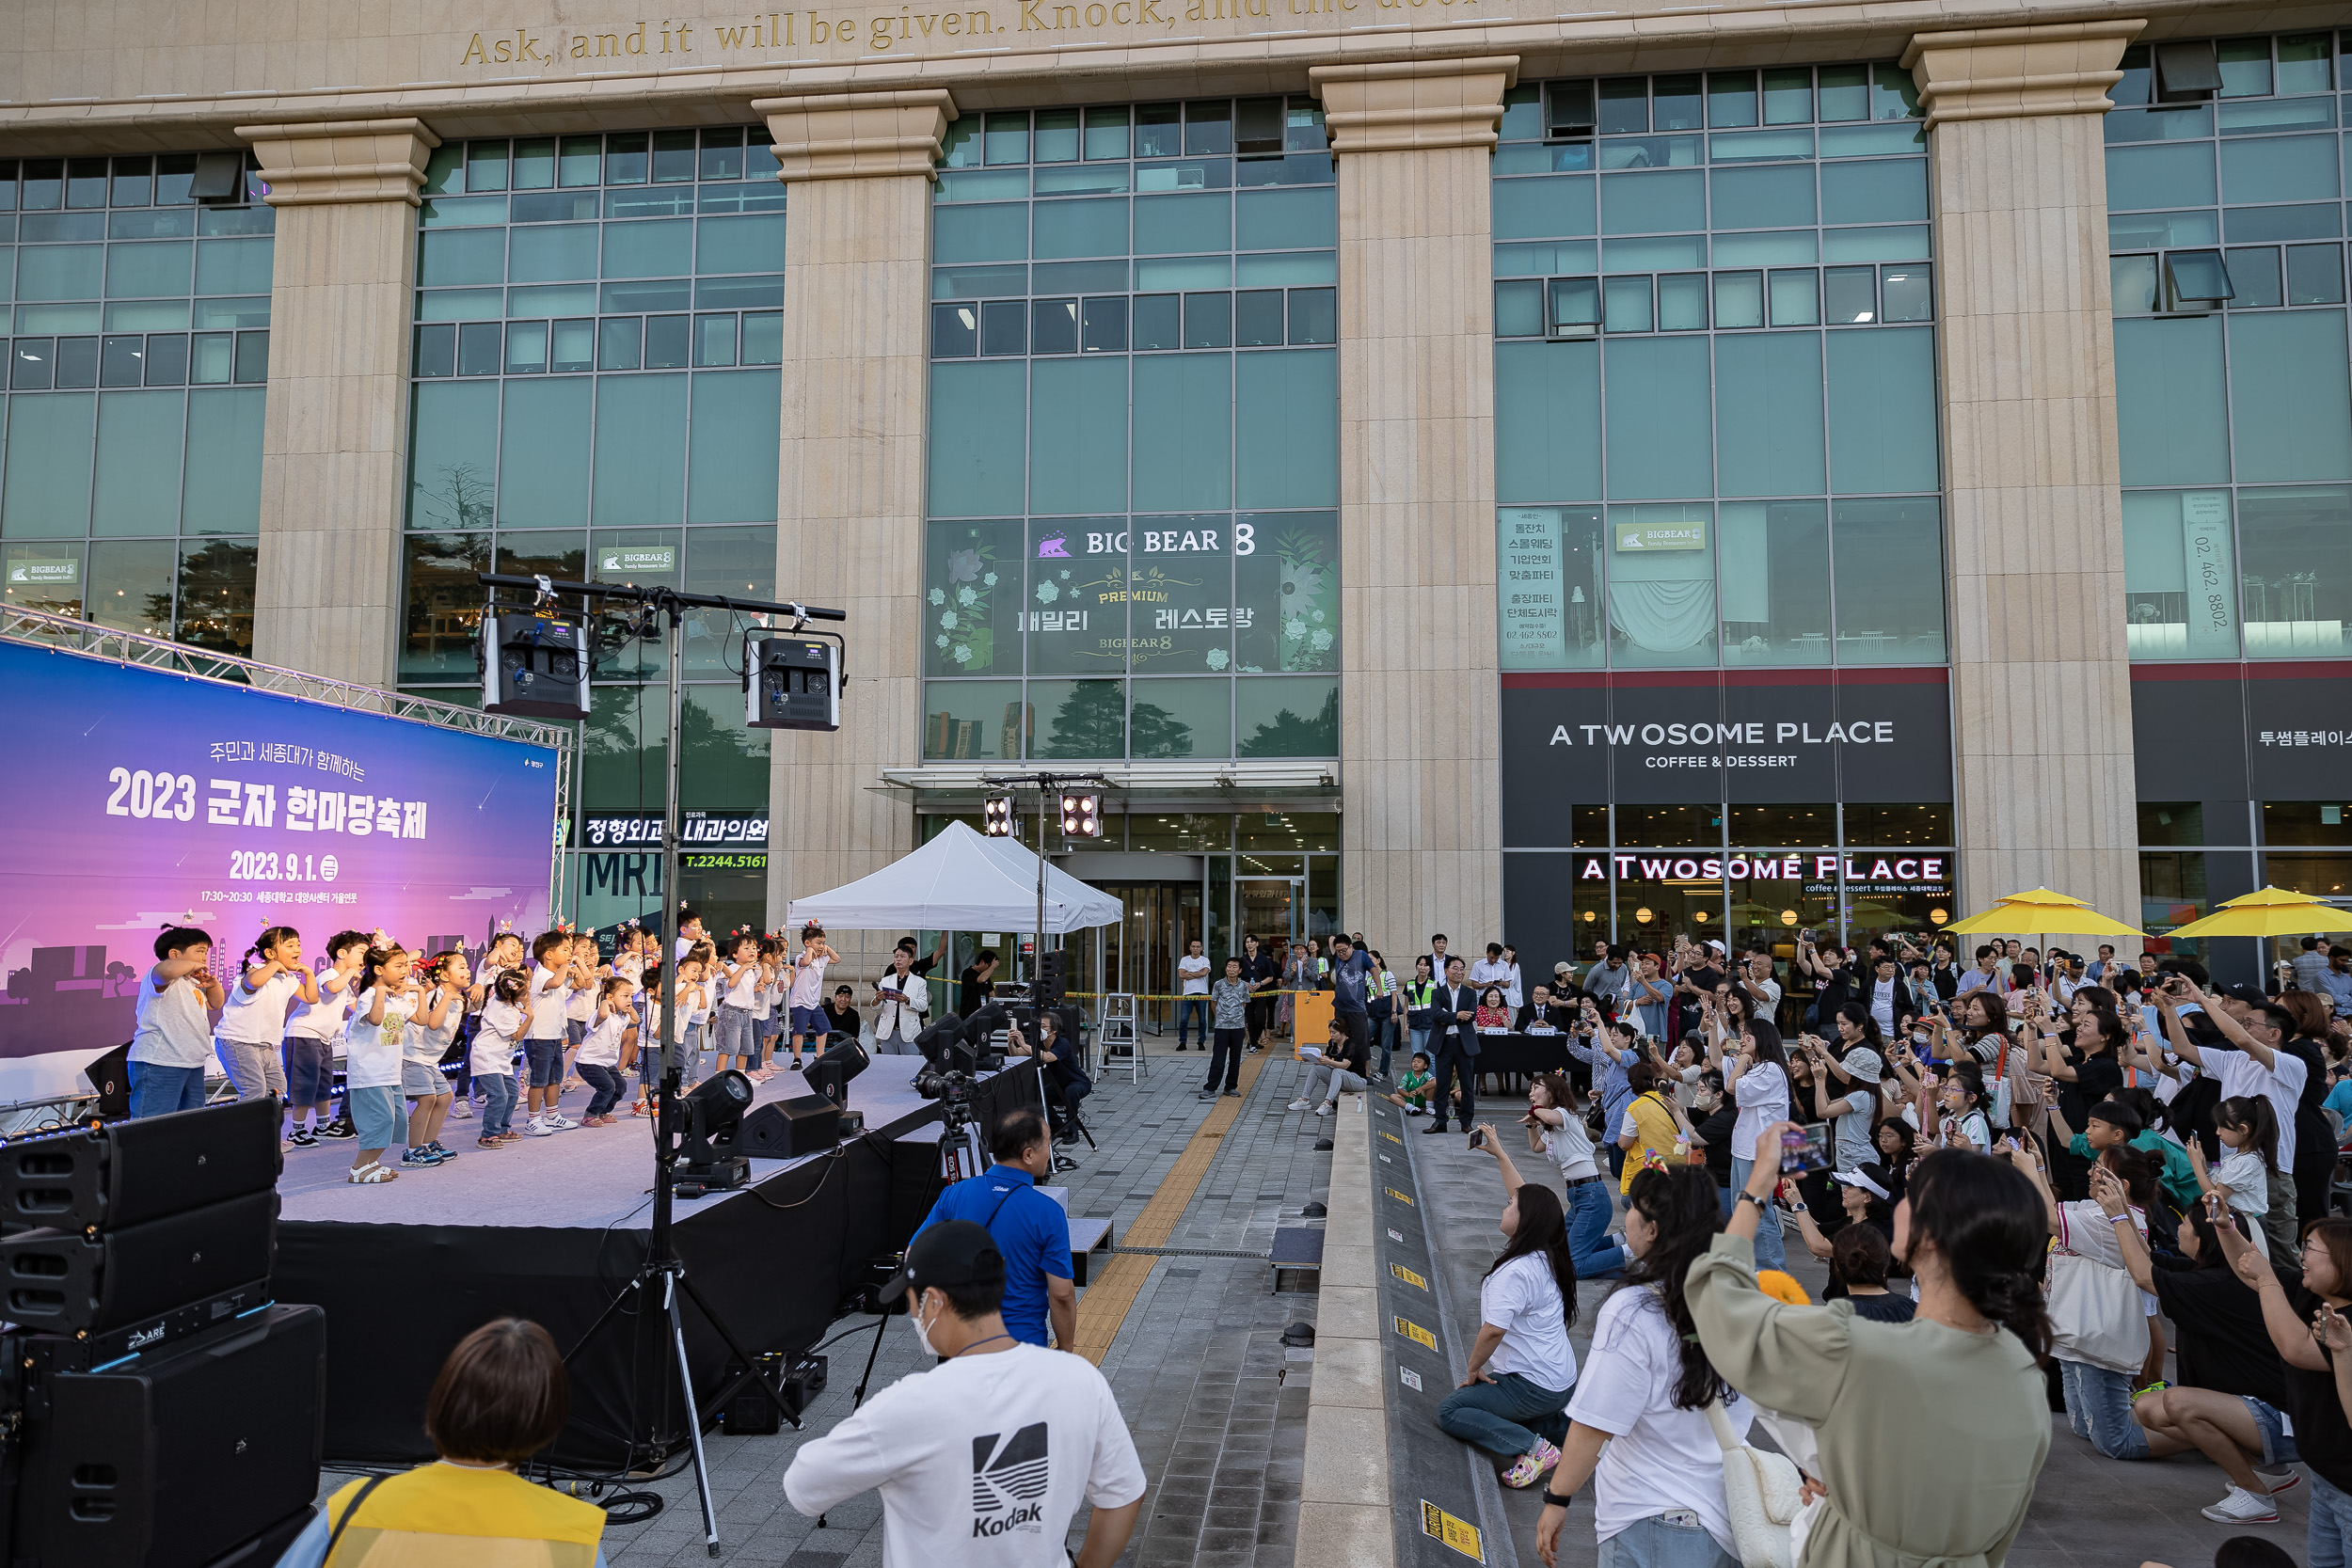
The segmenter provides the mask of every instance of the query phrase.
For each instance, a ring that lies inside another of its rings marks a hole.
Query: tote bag
[[[2125,1373],[2138,1371],[2146,1359],[2151,1343],[2139,1289],[2127,1272],[2068,1252],[2053,1252],[2049,1258],[2048,1308],[2053,1327],[2053,1354],[2058,1357]]]

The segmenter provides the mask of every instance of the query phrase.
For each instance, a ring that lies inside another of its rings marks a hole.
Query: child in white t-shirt
[[[524,1040],[526,1081],[523,1085],[529,1119],[524,1130],[526,1135],[546,1135],[576,1126],[557,1112],[568,1034],[567,1007],[573,974],[569,934],[552,930],[539,937],[532,947],[534,965],[530,976],[530,1024]]]
[[[485,1149],[500,1148],[519,1135],[511,1129],[516,1096],[515,1057],[530,1021],[527,1009],[529,976],[521,968],[510,968],[498,976],[484,1006],[469,1051],[469,1069],[485,1097],[477,1146]]]
[[[413,976],[411,953],[395,944],[370,948],[359,979],[360,991],[346,1034],[346,1096],[358,1147],[346,1180],[353,1184],[379,1184],[395,1180],[398,1173],[379,1162],[401,1125],[403,1064],[408,1034],[421,1002],[421,989]]]
[[[579,1071],[593,1092],[580,1126],[600,1127],[612,1124],[616,1118],[610,1113],[623,1091],[626,1070],[635,1037],[636,1019],[632,999],[636,984],[625,976],[614,975],[603,980],[596,1016],[576,1058]]]
[[[349,1120],[337,1121],[333,1112],[334,1057],[371,941],[365,933],[348,930],[337,934],[327,944],[331,966],[313,976],[314,995],[297,1004],[286,1022],[283,1041],[292,1128],[289,1142],[295,1147],[312,1147],[323,1139],[346,1139],[354,1135]],[[305,1113],[315,1111],[315,1128],[305,1125]]]
[[[725,953],[714,955],[711,988],[718,998],[708,1037],[715,1053],[715,1070],[746,1069],[753,1066],[756,1048],[753,1028],[754,995],[766,977],[758,956],[758,939],[751,932],[739,932],[727,940]]]
[[[565,1015],[567,1039],[563,1087],[565,1092],[580,1086],[580,1080],[571,1071],[580,1045],[596,1018],[601,981],[612,973],[610,967],[601,963],[595,937],[581,933],[573,937],[570,952],[571,965],[567,972]]]
[[[402,1157],[403,1167],[437,1164],[456,1156],[440,1144],[437,1136],[450,1112],[453,1091],[441,1065],[461,1028],[471,978],[470,972],[463,954],[453,949],[437,956],[423,972],[424,990],[420,1009],[408,1030],[402,1069],[402,1092],[410,1101],[406,1147]]]

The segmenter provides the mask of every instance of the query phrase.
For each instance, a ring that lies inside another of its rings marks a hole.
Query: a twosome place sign
[[[1608,881],[1613,869],[1617,883],[1773,880],[1835,884],[1841,875],[1848,887],[1895,884],[1940,887],[1947,880],[1949,858],[1944,855],[1893,855],[1767,852],[1680,856],[1638,852],[1577,856],[1576,879]]]

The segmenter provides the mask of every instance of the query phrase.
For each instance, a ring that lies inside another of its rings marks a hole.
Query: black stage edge
[[[329,1463],[410,1464],[435,1457],[421,1422],[429,1392],[446,1354],[468,1333],[493,1318],[513,1314],[540,1323],[567,1352],[631,1277],[648,1245],[645,1229],[281,1222],[274,1286],[278,1300],[320,1305],[326,1311],[327,1364],[325,1453]],[[806,1348],[819,1339],[872,1256],[900,1249],[926,1213],[938,1183],[935,1142],[900,1141],[939,1120],[933,1106],[916,1119],[843,1144],[834,1155],[788,1168],[677,1220],[674,1238],[698,1290],[755,1354]],[[544,1459],[585,1471],[615,1472],[632,1459],[633,1434],[683,1431],[677,1411],[631,1410],[632,1388],[660,1388],[676,1401],[660,1302],[642,1312],[618,1314],[571,1360],[571,1422]],[[728,1352],[708,1323],[690,1303],[684,1312],[689,1356],[703,1414],[725,1379]],[[1039,1105],[1037,1074],[1016,1069],[981,1082],[975,1096],[983,1133],[1016,1107]],[[510,1201],[528,1207],[528,1188],[518,1185]]]

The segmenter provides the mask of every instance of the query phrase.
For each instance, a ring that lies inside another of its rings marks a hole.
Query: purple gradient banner
[[[0,1099],[52,1092],[7,1065],[72,1052],[73,1066],[131,1037],[138,983],[154,961],[152,941],[165,924],[198,924],[215,936],[214,969],[225,976],[266,925],[294,926],[314,966],[324,962],[328,938],[341,929],[383,930],[409,947],[479,949],[502,928],[534,934],[548,923],[557,779],[555,752],[19,642],[0,642],[0,815],[13,840],[0,862]]]

